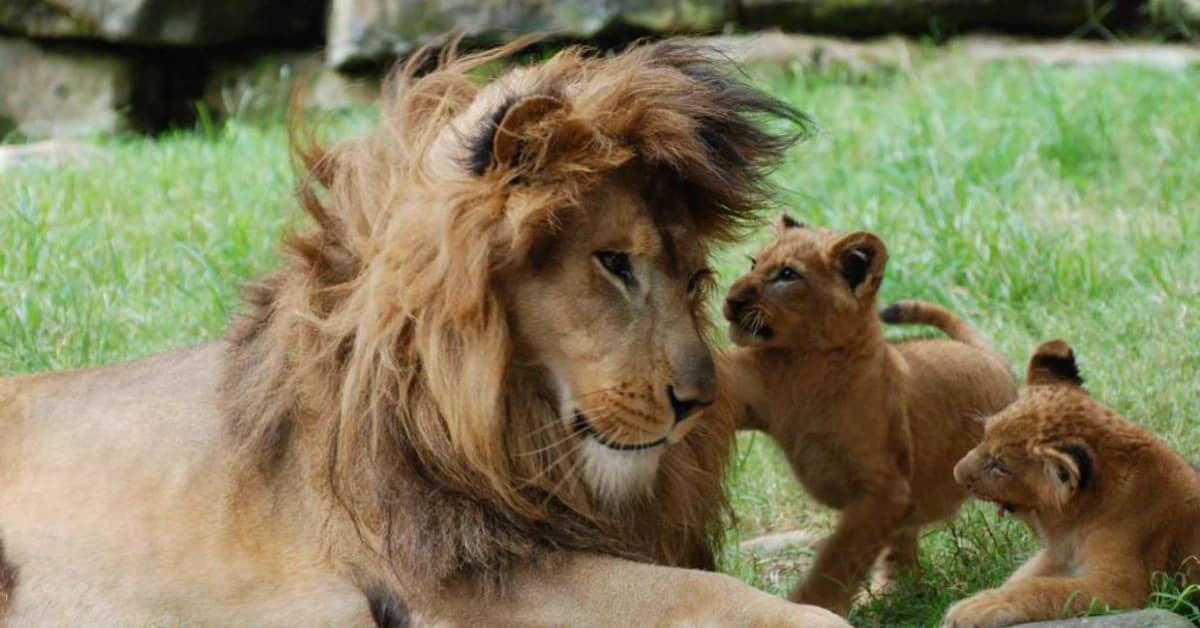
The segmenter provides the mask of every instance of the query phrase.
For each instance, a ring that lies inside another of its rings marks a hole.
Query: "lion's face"
[[[751,270],[732,286],[724,307],[725,318],[729,321],[731,339],[738,345],[776,346],[798,348],[836,344],[858,336],[865,321],[876,318],[875,297],[882,279],[887,257],[886,249],[877,236],[862,232],[845,235],[831,231],[809,228],[785,216],[780,220],[777,240],[753,258]]]
[[[548,386],[557,396],[560,417],[578,440],[586,476],[599,496],[618,497],[650,485],[661,452],[690,431],[700,410],[713,402],[716,382],[714,364],[701,328],[701,298],[711,273],[706,266],[706,252],[693,228],[684,220],[663,223],[662,212],[652,212],[648,188],[629,175],[617,175],[586,198],[586,206],[560,214],[560,225],[533,251],[529,264],[506,281],[518,363],[543,368]]]
[[[1094,400],[1082,387],[1070,348],[1065,343],[1053,342],[1042,346],[1031,362],[1028,387],[1012,405],[986,420],[984,437],[980,443],[956,464],[954,478],[979,499],[996,503],[1003,514],[1012,514],[1026,520],[1060,513],[1070,506],[1075,496],[1093,484],[1096,464],[1091,436],[1112,412]]]

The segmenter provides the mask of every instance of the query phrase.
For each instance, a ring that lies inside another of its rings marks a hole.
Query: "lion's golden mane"
[[[476,111],[482,88],[474,79],[485,65],[513,52],[516,46],[470,55],[444,53],[434,69],[422,75],[423,54],[399,68],[388,84],[380,131],[326,148],[310,145],[301,152],[306,173],[298,196],[316,225],[288,238],[284,266],[250,291],[251,312],[231,331],[223,390],[245,481],[270,482],[299,477],[329,508],[331,518],[344,517],[392,576],[417,586],[440,586],[453,579],[488,581],[511,565],[556,550],[596,551],[669,565],[711,568],[728,512],[723,484],[735,432],[727,420],[705,420],[686,439],[665,451],[652,496],[610,509],[592,499],[565,453],[571,437],[550,394],[509,369],[514,344],[495,276],[525,261],[540,239],[554,237],[555,214],[631,163],[656,177],[663,193],[682,199],[702,238],[728,239],[753,218],[766,197],[765,171],[804,129],[800,113],[728,76],[710,52],[678,43],[659,43],[605,59],[573,47],[521,72],[493,111]],[[488,169],[490,141],[507,102],[531,94],[550,94],[569,105],[563,120],[570,138],[551,159],[534,156],[509,169]],[[797,123],[778,133],[763,125],[771,117]],[[334,552],[347,540],[344,531],[328,541]]]

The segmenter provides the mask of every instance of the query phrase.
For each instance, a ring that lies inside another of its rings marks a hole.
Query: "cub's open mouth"
[[[764,325],[749,325],[744,322],[738,321],[733,321],[731,325],[735,334],[743,334],[749,338],[761,340],[769,340],[774,336],[774,332],[771,327]]]
[[[991,498],[981,496],[977,496],[981,499],[996,504],[1000,517],[1010,516],[1016,514],[1019,508],[1013,503]]]
[[[591,438],[607,448],[619,451],[635,451],[653,448],[667,443],[666,436],[651,442],[630,444],[614,442],[595,428],[582,411],[575,409],[573,429],[580,435]]]

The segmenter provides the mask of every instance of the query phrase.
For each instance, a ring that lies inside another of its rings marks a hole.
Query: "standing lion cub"
[[[857,587],[886,548],[885,572],[916,566],[919,527],[954,515],[967,493],[951,476],[954,463],[977,443],[983,429],[978,419],[1002,409],[1016,398],[1016,386],[1008,363],[965,322],[940,306],[904,301],[878,314],[877,297],[888,255],[884,243],[872,233],[845,234],[809,228],[783,215],[775,242],[753,259],[752,271],[735,283],[723,309],[736,345],[723,362],[726,400],[733,403],[742,428],[766,431],[780,444],[802,486],[819,502],[843,512],[835,531],[822,545],[812,568],[792,598],[846,614]],[[884,338],[882,322],[933,324],[954,339],[916,340],[889,345]]]
[[[1150,598],[1152,573],[1186,573],[1191,583],[1200,578],[1200,477],[1187,461],[1160,440],[1092,398],[1083,387],[1072,349],[1063,341],[1043,343],[1030,362],[1026,389],[1018,401],[986,422],[985,437],[954,469],[955,477],[977,497],[992,502],[1035,529],[1044,547],[997,589],[985,591],[954,605],[947,614],[946,625],[953,628],[991,628],[1051,619],[1088,610],[1095,603],[1115,608],[1144,607]]]

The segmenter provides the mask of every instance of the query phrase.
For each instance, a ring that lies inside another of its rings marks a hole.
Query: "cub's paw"
[[[803,605],[809,605],[823,608],[844,617],[849,613],[852,601],[851,593],[835,586],[828,586],[821,583],[814,586],[812,582],[805,582],[791,596],[792,602]]]
[[[996,592],[984,592],[958,602],[949,609],[943,624],[944,628],[1000,628],[1028,621],[1023,612],[1005,596]]]

